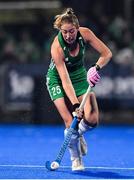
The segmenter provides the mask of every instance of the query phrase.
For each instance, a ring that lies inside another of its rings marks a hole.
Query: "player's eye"
[[[61,29],[61,31],[63,34],[67,34],[68,33],[73,34],[75,31],[75,29],[65,30]]]
[[[63,31],[64,34],[67,34],[67,31]]]
[[[76,31],[73,29],[72,29],[68,32],[72,34]]]

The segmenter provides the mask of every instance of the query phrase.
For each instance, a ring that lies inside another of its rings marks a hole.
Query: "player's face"
[[[76,39],[78,30],[72,23],[64,23],[61,27],[60,31],[61,31],[62,34],[65,41],[69,44],[73,44]]]

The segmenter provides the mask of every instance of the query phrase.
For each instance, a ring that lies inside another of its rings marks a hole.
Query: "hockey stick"
[[[70,140],[75,128],[77,127],[78,123],[77,116],[74,117],[69,129],[61,147],[56,159],[52,162],[48,161],[46,161],[46,165],[45,163],[47,169],[53,171],[59,168],[61,161],[64,155],[70,141]],[[79,109],[82,109],[83,110],[85,103],[87,99],[88,95],[91,90],[91,87],[89,86],[85,95],[84,96],[84,97],[80,105]]]

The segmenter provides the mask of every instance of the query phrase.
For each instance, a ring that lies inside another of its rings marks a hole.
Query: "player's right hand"
[[[84,113],[83,110],[79,109],[80,104],[78,103],[77,103],[73,105],[73,114],[72,112],[73,116],[77,116],[79,122],[83,117]]]

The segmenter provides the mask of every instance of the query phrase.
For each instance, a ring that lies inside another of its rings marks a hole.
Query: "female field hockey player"
[[[72,136],[68,147],[70,153],[72,164],[72,170],[84,170],[84,165],[82,159],[82,155],[85,155],[87,152],[87,146],[83,134],[87,131],[96,127],[98,123],[99,119],[99,114],[98,107],[95,94],[91,91],[88,99],[85,104],[83,111],[79,110],[78,108],[87,89],[89,85],[92,87],[100,80],[99,70],[105,66],[109,61],[112,56],[110,49],[99,39],[95,35],[89,28],[84,27],[80,27],[78,19],[71,8],[67,8],[65,12],[55,17],[54,28],[59,29],[58,35],[54,39],[51,46],[51,53],[52,59],[48,70],[47,77],[47,86],[50,96],[54,103],[57,109],[64,121],[66,129],[65,128],[64,135],[66,136],[69,127],[72,121],[72,114],[69,109],[65,101],[65,94],[71,102],[73,111],[76,112],[79,120],[79,124]],[[83,64],[86,43],[90,45],[100,53],[100,57],[92,67],[87,72]]]

